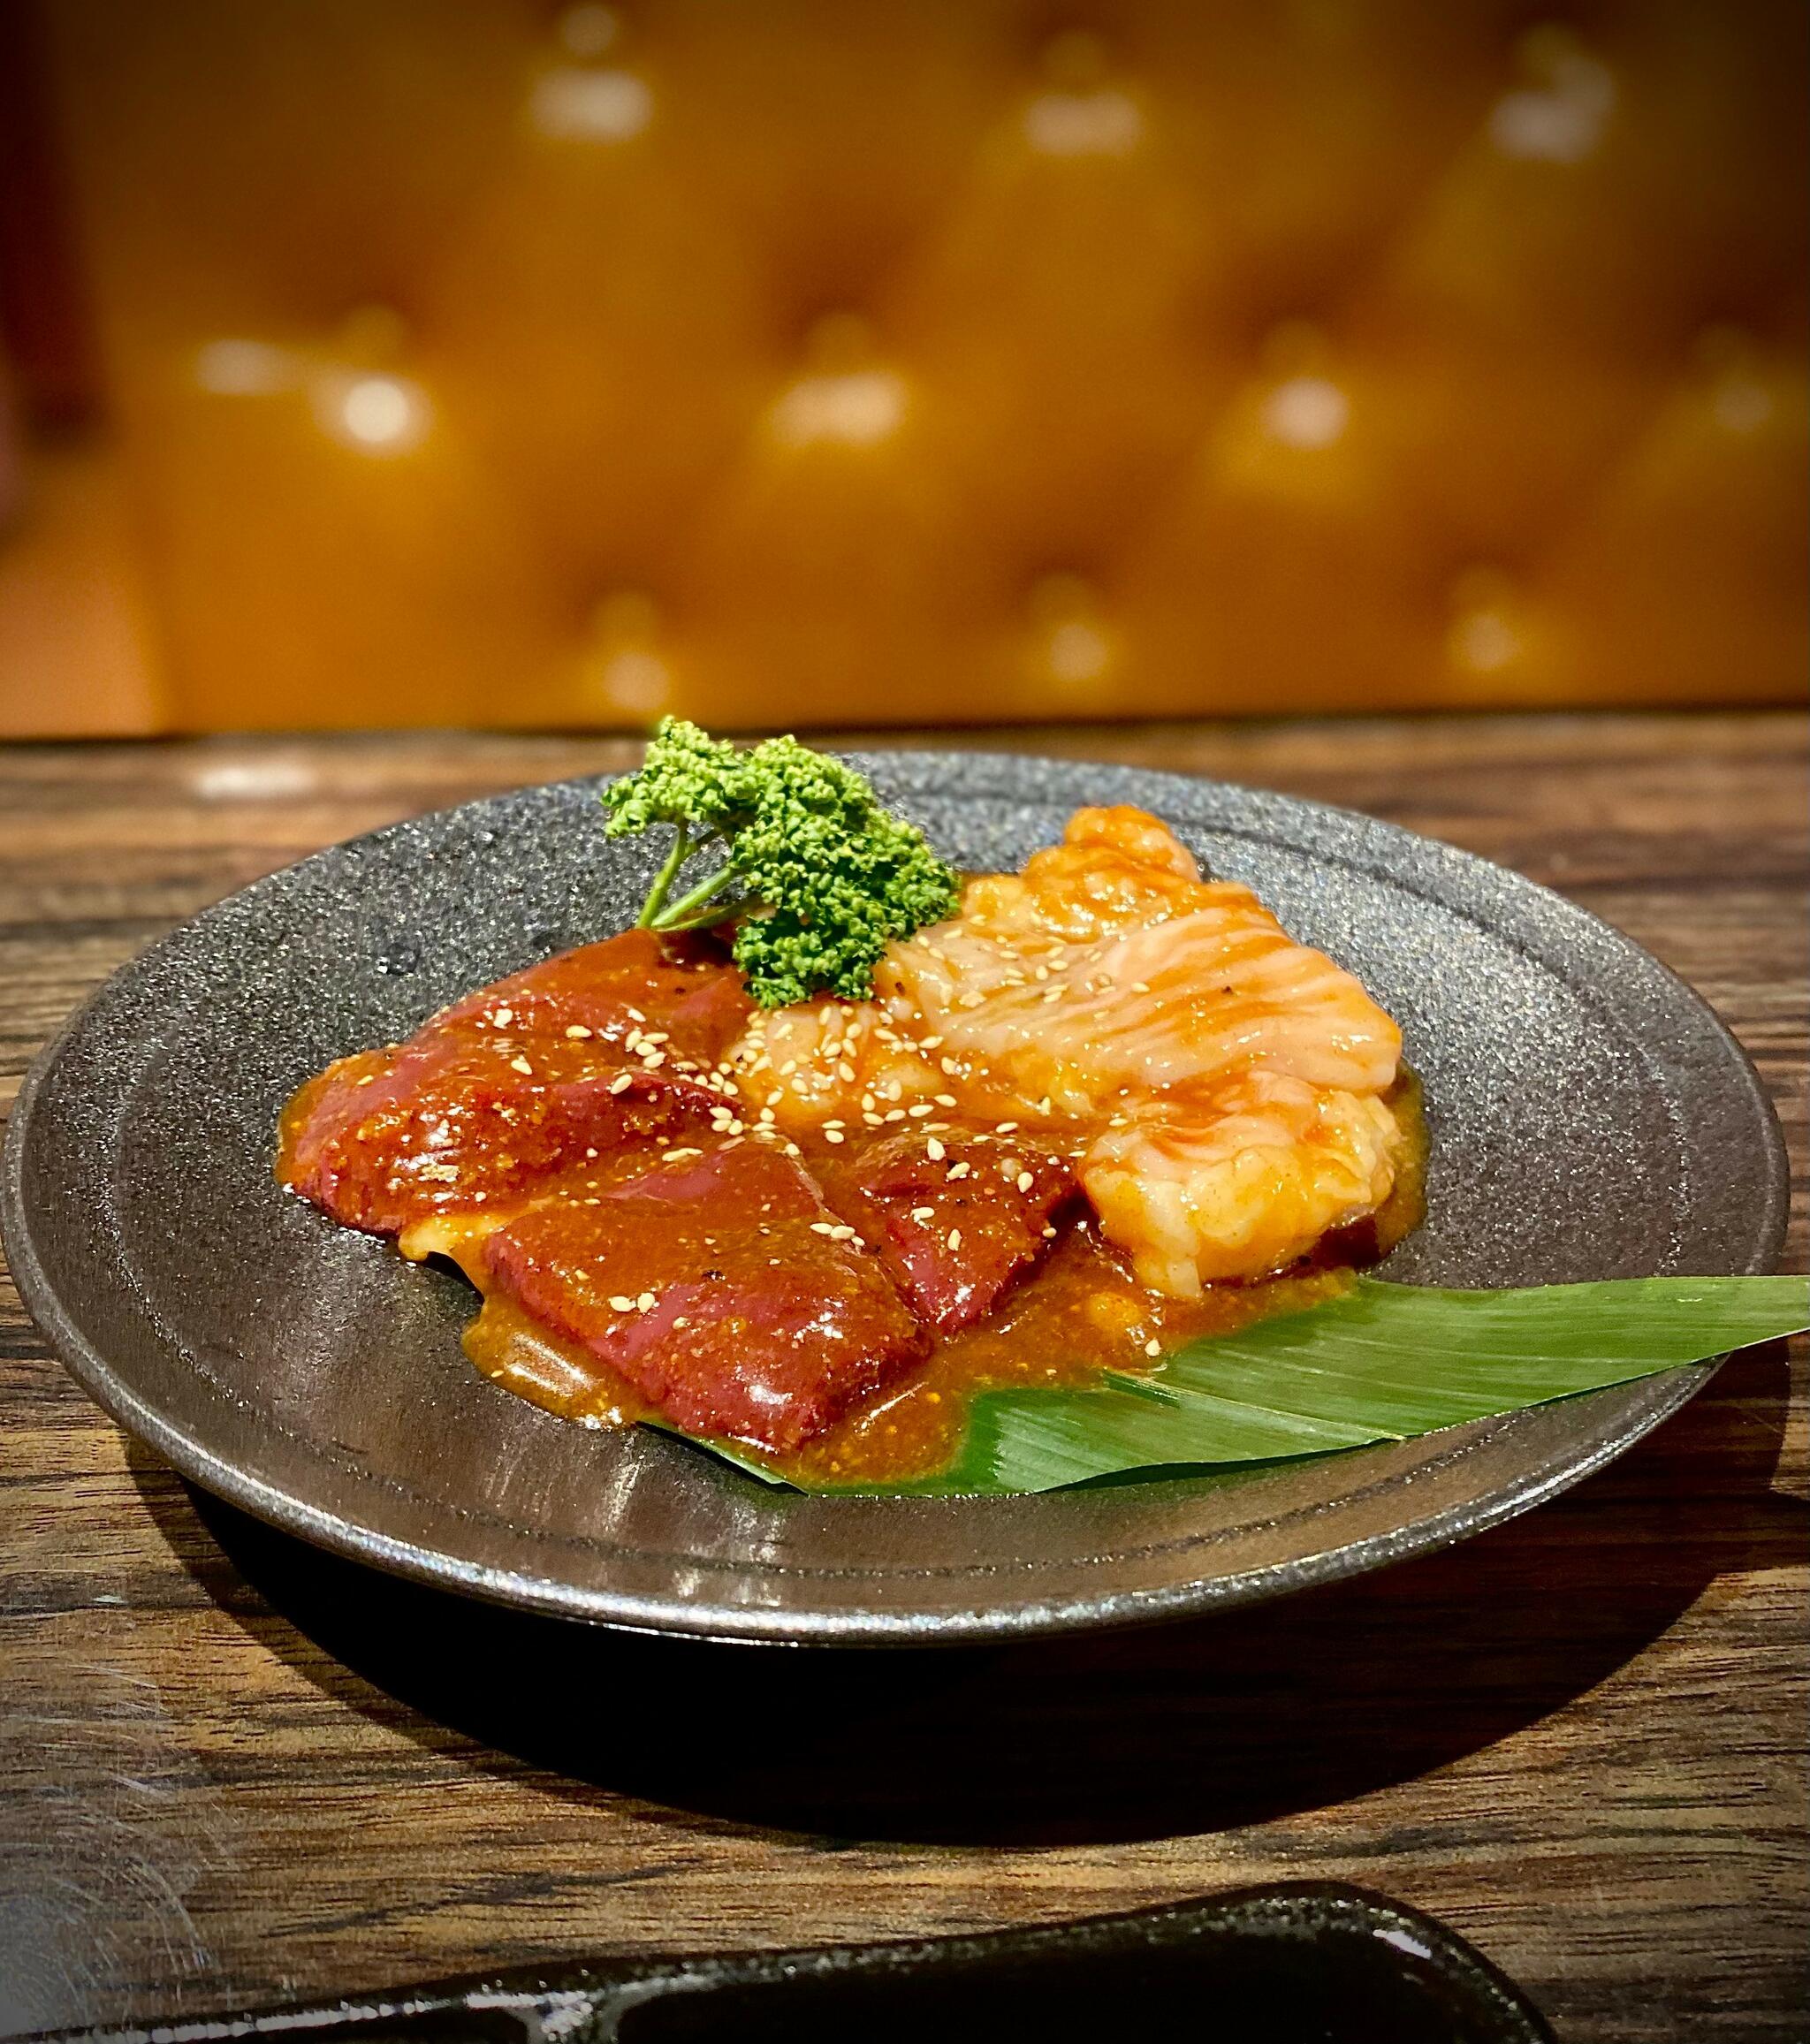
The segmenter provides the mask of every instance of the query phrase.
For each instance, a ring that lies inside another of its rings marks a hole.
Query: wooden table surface
[[[1447,1554],[1265,1607],[1143,1633],[989,1651],[873,1656],[718,1647],[582,1632],[455,1602],[329,1559],[197,1497],[78,1394],[0,1284],[0,2032],[217,2009],[566,1956],[951,1932],[1135,1906],[1281,1876],[1368,1883],[1441,1916],[1521,1980],[1569,2043],[1803,2036],[1805,1445],[1783,1346],[1748,1352],[1654,1438],[1557,1502]],[[1357,806],[1476,849],[1560,888],[1650,946],[1717,1006],[1774,1088],[1800,1177],[1789,1268],[1804,1269],[1806,725],[1777,712],[992,732],[943,741],[1177,766]],[[76,999],[175,919],[331,840],[506,786],[623,764],[631,748],[609,740],[417,735],[27,748],[0,753],[0,1099]]]

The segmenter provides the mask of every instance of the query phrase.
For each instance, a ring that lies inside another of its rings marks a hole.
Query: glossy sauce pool
[[[1203,1336],[1231,1332],[1273,1313],[1303,1309],[1339,1290],[1353,1267],[1388,1253],[1421,1219],[1426,1142],[1418,1083],[1405,1075],[1388,1099],[1405,1137],[1395,1189],[1372,1220],[1325,1242],[1312,1263],[1263,1282],[1211,1285],[1198,1300],[1176,1300],[1147,1290],[1086,1222],[1069,1229],[1041,1267],[1015,1288],[988,1319],[939,1343],[907,1381],[858,1408],[805,1448],[789,1455],[758,1455],[765,1467],[812,1488],[900,1486],[935,1476],[961,1449],[971,1400],[986,1390],[1084,1387],[1107,1371],[1149,1371],[1160,1366],[1161,1353]],[[581,1425],[613,1427],[658,1417],[644,1399],[588,1350],[553,1334],[506,1296],[491,1294],[464,1336],[465,1351],[483,1375],[533,1402]],[[458,1259],[475,1282],[483,1268],[475,1254]]]

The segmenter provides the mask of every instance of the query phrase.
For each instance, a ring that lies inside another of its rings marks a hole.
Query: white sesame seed
[[[915,1222],[922,1223],[933,1220],[936,1210],[932,1206],[919,1206],[910,1210],[909,1218]]]
[[[1028,1192],[1032,1189],[1034,1182],[1033,1174],[1027,1170],[1020,1173],[1015,1182],[1016,1189],[1021,1192]]]
[[[529,1060],[524,1057],[518,1055],[509,1060],[512,1068],[526,1075],[531,1075],[533,1068]]]
[[[594,1032],[583,1024],[573,1024],[567,1026],[564,1033],[568,1039],[580,1040],[590,1038]]]
[[[619,1095],[633,1084],[633,1074],[624,1071],[611,1082],[608,1090],[611,1094]]]
[[[932,1136],[926,1144],[926,1155],[933,1161],[941,1161],[947,1154],[944,1144]]]
[[[959,1227],[952,1227],[948,1232],[947,1238],[947,1246],[953,1252],[960,1250],[962,1240],[962,1233]]]
[[[630,1297],[620,1295],[610,1296],[609,1304],[613,1311],[625,1313],[635,1310],[635,1301]]]
[[[1153,1357],[1160,1356],[1161,1352],[1161,1345],[1159,1339],[1152,1337],[1144,1344],[1144,1352],[1148,1356]]]

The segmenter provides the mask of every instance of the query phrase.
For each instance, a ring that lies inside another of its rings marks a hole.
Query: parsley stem
[[[681,927],[695,910],[701,908],[732,878],[733,867],[726,863],[713,874],[693,888],[667,908],[658,910],[649,926],[667,929]]]
[[[688,829],[682,823],[675,825],[674,841],[669,854],[657,874],[637,919],[635,927],[650,929],[658,926],[660,911],[677,874],[695,847]]]
[[[704,907],[677,920],[664,918],[659,927],[665,931],[689,931],[712,927],[741,913],[746,903],[739,900]]]

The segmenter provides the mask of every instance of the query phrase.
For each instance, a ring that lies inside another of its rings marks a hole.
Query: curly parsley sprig
[[[755,999],[764,1007],[787,1006],[823,990],[856,999],[871,996],[874,969],[886,944],[953,913],[960,893],[955,875],[933,852],[918,830],[886,811],[864,776],[787,735],[743,752],[682,719],[666,718],[657,727],[642,769],[603,791],[610,836],[638,834],[658,824],[672,827],[674,838],[637,919],[637,926],[659,931],[693,930],[736,921],[733,951]],[[691,862],[708,855],[709,870],[691,881]]]

